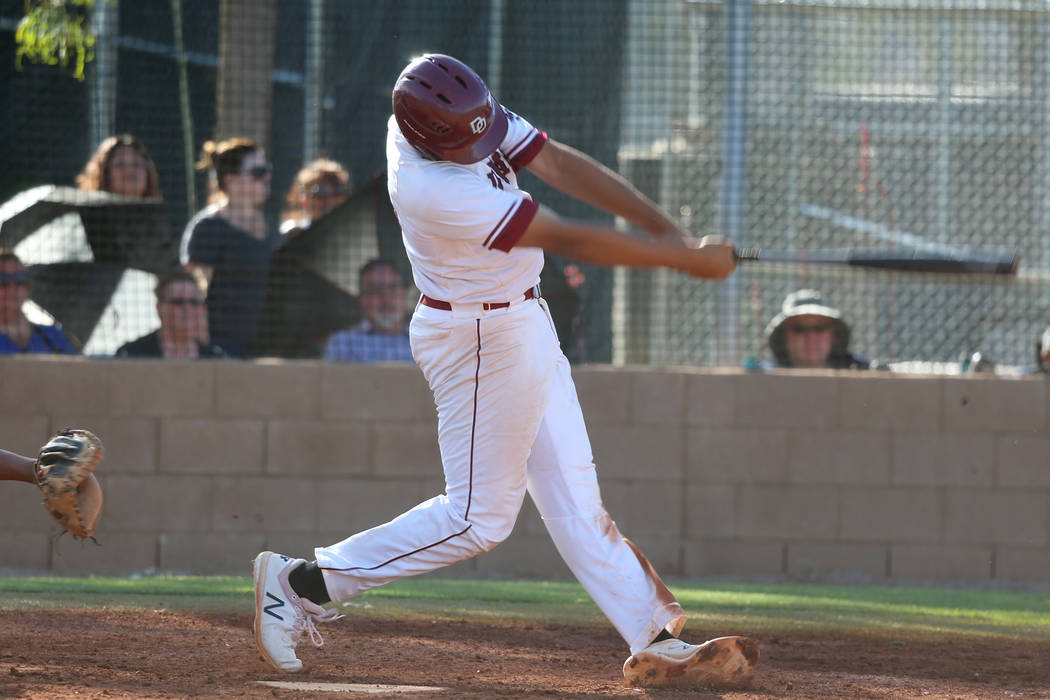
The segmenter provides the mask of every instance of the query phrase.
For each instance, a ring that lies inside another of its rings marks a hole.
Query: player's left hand
[[[708,235],[701,239],[695,253],[688,256],[688,261],[685,271],[692,276],[710,279],[724,279],[735,270],[738,262],[735,252],[735,246],[731,240],[723,236],[717,235]]]

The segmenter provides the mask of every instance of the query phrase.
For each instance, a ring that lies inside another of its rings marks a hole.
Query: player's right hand
[[[682,270],[693,277],[709,279],[726,279],[735,269],[738,263],[735,253],[735,245],[726,237],[715,235],[708,235],[701,239],[698,247],[688,252],[685,256],[685,265]]]

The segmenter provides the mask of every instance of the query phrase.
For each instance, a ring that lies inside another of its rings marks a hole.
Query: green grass
[[[814,585],[698,583],[690,582],[670,586],[689,614],[691,628],[749,634],[814,634],[827,631],[898,639],[997,638],[1023,639],[1050,643],[1050,597],[1038,593],[960,589]],[[344,604],[350,614],[397,618],[452,618],[490,621],[509,620],[589,626],[607,624],[595,605],[577,583],[455,580],[425,577],[403,580],[364,594]],[[146,576],[130,578],[0,578],[0,609],[94,608],[250,612],[253,594],[247,577]]]

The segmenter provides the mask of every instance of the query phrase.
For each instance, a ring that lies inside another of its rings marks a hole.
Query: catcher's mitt
[[[43,495],[44,506],[63,528],[77,538],[88,538],[92,536],[101,511],[103,499],[101,487],[92,473],[103,459],[104,449],[100,439],[89,431],[68,428],[54,435],[41,449],[34,466],[35,480]]]

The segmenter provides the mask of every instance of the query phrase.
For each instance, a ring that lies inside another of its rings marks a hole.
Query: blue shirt
[[[73,355],[78,353],[63,332],[58,327],[32,324],[32,333],[26,347],[19,347],[14,341],[0,332],[0,355],[27,353],[25,354],[62,354]]]
[[[373,328],[366,319],[352,328],[332,334],[329,338],[324,351],[324,360],[357,363],[392,362],[413,362],[407,325],[401,333],[394,335],[384,333]]]

